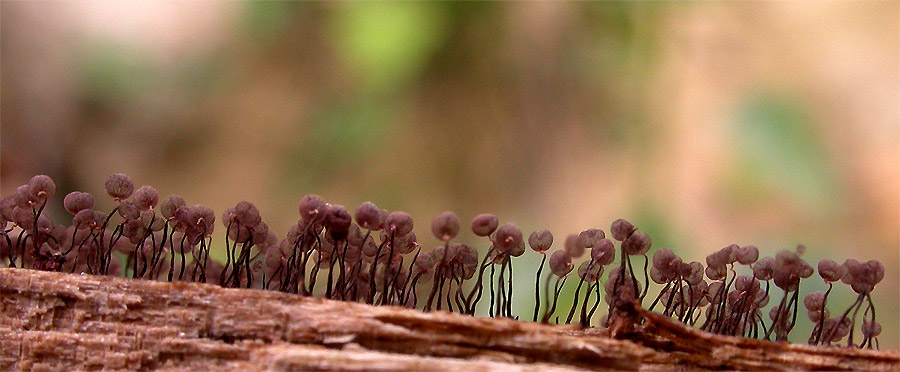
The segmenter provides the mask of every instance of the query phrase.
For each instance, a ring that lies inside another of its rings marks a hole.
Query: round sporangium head
[[[78,212],[74,215],[72,223],[76,229],[79,229],[91,227],[94,221],[94,211],[90,209],[83,209]]]
[[[241,224],[251,228],[257,226],[262,220],[259,212],[255,205],[247,201],[241,201],[235,205],[233,213],[234,216]]]
[[[601,265],[605,266],[611,264],[615,259],[616,252],[614,244],[608,239],[603,238],[599,240],[594,246],[591,250],[591,257],[595,264]]]
[[[563,250],[556,250],[551,256],[549,260],[549,266],[553,274],[560,278],[566,276],[575,267],[572,263],[572,258]]]
[[[748,265],[753,263],[757,261],[759,254],[758,248],[751,245],[742,247],[736,250],[735,254],[738,262],[744,265]]]
[[[840,280],[844,274],[842,268],[839,264],[832,260],[828,259],[820,260],[817,266],[819,274],[825,282],[836,282]]]
[[[574,258],[578,258],[584,255],[585,251],[585,247],[579,244],[579,235],[571,234],[567,236],[567,237],[564,243],[564,248],[566,252],[570,257]]]
[[[431,229],[434,236],[441,241],[448,241],[456,237],[460,229],[460,223],[456,214],[450,211],[446,211],[433,218],[431,225]]]
[[[65,210],[74,216],[80,211],[86,209],[91,209],[94,203],[94,199],[92,195],[88,193],[78,191],[74,191],[66,195],[63,202]]]
[[[147,210],[152,209],[156,206],[159,200],[157,191],[150,186],[145,185],[137,189],[133,194],[133,199],[135,204],[139,209],[143,211]]]
[[[409,234],[413,229],[413,219],[408,213],[400,211],[396,211],[388,214],[384,222],[384,228],[389,233],[393,232],[397,236],[401,236]]]
[[[606,237],[604,232],[601,229],[592,228],[581,232],[578,237],[578,244],[584,248],[592,248],[600,239],[604,239]]]
[[[55,194],[56,186],[53,180],[48,175],[36,175],[29,180],[27,184],[31,193],[32,198],[39,201],[45,201]]]
[[[621,242],[625,241],[631,234],[635,232],[636,228],[629,222],[623,219],[618,219],[612,223],[611,228],[611,233],[614,239]]]
[[[303,219],[308,220],[317,218],[324,214],[326,206],[326,203],[324,199],[317,195],[309,194],[303,197],[299,203],[298,208],[299,213]]]
[[[804,298],[804,305],[808,311],[820,311],[824,305],[825,298],[824,293],[820,291],[815,292],[811,293]]]
[[[727,274],[727,270],[725,266],[715,267],[709,266],[705,268],[705,273],[708,278],[712,280],[720,280],[724,278]]]
[[[546,252],[552,246],[553,240],[553,235],[549,230],[545,229],[531,233],[528,239],[528,244],[534,251],[539,252]]]
[[[377,231],[381,229],[386,215],[374,203],[367,201],[358,206],[355,213],[355,218],[360,227],[370,230]]]
[[[773,279],[775,274],[776,266],[776,261],[771,257],[765,257],[757,261],[753,266],[753,271],[754,277],[760,280],[765,281]]]
[[[352,222],[352,219],[348,211],[342,205],[333,205],[328,208],[324,223],[329,232],[337,239],[343,239],[349,231],[350,226]]]
[[[495,215],[491,214],[480,214],[474,218],[471,222],[471,229],[475,235],[483,237],[491,235],[498,227],[499,223],[498,219]]]
[[[181,196],[177,195],[169,195],[161,202],[159,207],[161,215],[167,220],[171,220],[175,216],[175,212],[178,207],[185,206],[186,204],[184,200]]]
[[[523,242],[523,235],[520,229],[515,224],[507,223],[497,229],[494,235],[494,243],[497,250],[501,252],[508,252],[519,247]]]
[[[105,186],[106,192],[112,197],[117,200],[127,199],[134,191],[134,185],[130,178],[124,174],[116,173],[117,174],[112,174],[106,179]]]
[[[864,321],[861,328],[862,332],[865,337],[874,337],[880,334],[882,330],[882,326],[878,322],[874,321]]]
[[[524,254],[526,248],[524,240],[519,240],[519,241],[518,245],[511,248],[509,252],[510,256],[513,257],[518,257]]]
[[[641,231],[637,231],[632,234],[621,244],[626,254],[632,255],[645,254],[651,247],[651,240],[649,235]]]
[[[128,200],[124,200],[119,203],[118,210],[119,215],[128,220],[137,220],[140,216],[140,209],[135,205],[133,201]]]

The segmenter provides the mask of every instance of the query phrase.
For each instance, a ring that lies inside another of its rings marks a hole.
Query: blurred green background
[[[270,227],[281,235],[297,220],[296,201],[311,192],[352,209],[367,199],[389,210],[405,210],[416,216],[416,231],[427,247],[435,243],[427,229],[431,216],[452,209],[464,220],[488,211],[529,231],[549,227],[560,246],[566,235],[625,217],[652,235],[655,248],[670,248],[692,261],[730,243],[756,244],[766,256],[802,243],[808,245],[807,261],[879,258],[887,268],[885,280],[875,291],[884,348],[898,349],[898,251],[900,247],[900,7],[897,2],[707,2],[375,3],[101,2],[0,2],[2,117],[0,179],[4,197],[34,174],[49,174],[58,182],[58,207],[64,194],[75,189],[102,195],[105,176],[120,171],[166,195],[176,193],[220,211],[244,199],[256,202]],[[516,287],[520,313],[530,313],[532,285],[527,279]],[[537,255],[526,253],[515,273],[521,279],[537,265]],[[828,307],[839,313],[853,300],[848,289]],[[460,238],[484,251],[488,246],[467,231]],[[804,342],[810,330],[805,318],[793,340]],[[804,293],[825,288],[817,277],[802,288]],[[58,222],[67,218],[59,207],[53,215]],[[97,205],[105,210],[113,201],[101,200]]]

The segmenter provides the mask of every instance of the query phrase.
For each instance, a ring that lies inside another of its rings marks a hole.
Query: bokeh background
[[[57,206],[68,191],[80,190],[102,195],[105,176],[120,171],[166,195],[175,193],[220,211],[245,198],[257,204],[269,225],[281,235],[297,220],[296,201],[309,192],[352,208],[367,199],[386,209],[407,211],[417,218],[416,231],[425,245],[436,244],[427,229],[431,217],[450,208],[467,221],[478,213],[491,212],[526,229],[551,228],[559,246],[566,235],[594,226],[607,230],[611,221],[623,216],[651,234],[655,248],[667,247],[694,261],[730,243],[758,245],[765,256],[804,243],[807,260],[881,259],[888,273],[874,295],[883,329],[881,348],[898,349],[898,253],[900,242],[900,2],[815,2],[379,3],[107,2],[0,2],[0,68],[2,95],[0,179],[4,197],[34,174],[50,174],[58,184]],[[516,299],[522,313],[530,314],[532,282],[522,279]],[[516,272],[519,278],[531,278],[538,256],[526,253]],[[837,313],[853,301],[849,289],[828,306]],[[803,319],[793,341],[804,342],[811,326]],[[484,251],[488,246],[467,231],[460,238]],[[802,285],[804,294],[825,287],[817,277]],[[52,212],[58,222],[67,218],[59,207]]]

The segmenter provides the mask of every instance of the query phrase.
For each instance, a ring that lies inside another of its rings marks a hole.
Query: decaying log
[[[900,354],[894,352],[783,344],[708,334],[636,307],[632,310],[643,325],[611,337],[606,330],[534,324],[506,319],[487,319],[442,312],[429,313],[394,307],[381,307],[296,296],[268,291],[226,289],[211,285],[188,283],[166,283],[86,275],[72,275],[17,269],[0,269],[0,370],[46,371],[67,370],[218,371],[390,371],[423,370],[457,371],[670,370],[853,370],[900,371]]]

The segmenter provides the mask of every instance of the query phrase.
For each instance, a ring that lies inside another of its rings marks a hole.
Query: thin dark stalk
[[[793,328],[795,326],[798,313],[799,297],[799,282],[797,288],[794,289],[794,293],[792,298],[788,305],[788,310],[792,309],[792,316],[791,321],[784,333],[783,338],[779,341],[786,341],[789,333]]]
[[[445,242],[443,255],[441,256],[441,260],[438,264],[435,270],[434,278],[435,282],[427,300],[425,307],[425,311],[430,311],[435,297],[439,278],[441,282],[440,285],[442,290],[444,276],[443,272],[445,268],[445,259],[448,253],[449,249],[449,242]],[[440,297],[438,297],[438,311],[441,307],[440,302]]]
[[[645,276],[644,286],[643,291],[639,297],[641,301],[642,300],[644,299],[648,292],[649,286],[650,280],[649,282],[648,268],[648,264],[649,260],[647,255],[646,254],[642,254],[644,261],[643,268]]]
[[[652,303],[648,310],[649,311],[653,311],[654,308],[661,298],[661,297],[665,292],[665,291],[669,289],[673,281],[669,281],[663,289],[663,290],[659,292],[659,293]]]
[[[511,256],[508,264],[509,266],[509,271],[507,280],[508,284],[507,293],[508,291],[508,297],[506,301],[506,311],[508,317],[513,318],[512,311],[513,291],[512,287],[513,279],[513,266],[511,260]]]
[[[541,323],[547,324],[552,316],[555,312],[557,306],[559,294],[564,287],[567,277],[563,277],[561,281],[558,277],[554,287],[554,299],[552,305],[548,311],[544,316]]]
[[[331,254],[329,258],[329,268],[327,276],[326,291],[325,298],[329,299],[333,299],[333,288],[334,281],[333,277],[334,271],[334,267],[337,262],[338,258],[338,250],[337,246],[338,242],[335,241]]]
[[[178,280],[180,281],[183,280],[183,275],[185,270],[186,264],[186,260],[184,252],[184,243],[186,240],[187,235],[184,235],[180,244],[181,260],[181,271],[179,272],[179,276]]]
[[[565,323],[568,324],[570,323],[578,307],[579,298],[580,290],[583,285],[584,281],[584,277],[581,277],[577,286],[576,291],[573,297],[573,303]]]
[[[489,315],[492,319],[494,316],[494,303],[495,299],[494,282],[494,278],[495,270],[494,265],[491,265],[490,276],[490,284],[491,304],[489,310]]]
[[[380,258],[382,250],[387,242],[385,239],[379,246],[372,264],[370,272],[370,288],[369,299],[367,303],[371,304],[375,304],[376,284],[376,275],[378,262]],[[393,240],[393,236],[394,232],[392,230],[391,235],[391,241]]]
[[[473,287],[468,296],[466,301],[469,305],[468,311],[467,311],[470,315],[474,315],[476,306],[480,300],[482,295],[483,287],[483,279],[484,273],[487,267],[487,262],[493,252],[494,248],[492,244],[482,261],[480,267],[476,283]]]
[[[594,289],[597,297],[593,306],[587,317],[588,321],[593,318],[593,316],[595,312],[598,308],[600,304],[601,300],[600,283],[599,279],[595,282]]]
[[[829,282],[829,288],[825,293],[823,297],[822,309],[820,311],[819,320],[815,327],[816,332],[814,334],[812,345],[818,345],[821,339],[824,323],[824,315],[826,307],[828,297],[833,287],[833,283]]]
[[[394,233],[392,232],[390,236],[390,247],[388,257],[387,264],[384,270],[383,281],[383,290],[381,298],[381,303],[382,305],[386,303],[388,299],[389,295],[389,287],[388,283],[390,276],[390,272],[393,268],[393,260],[395,248]],[[445,247],[445,257],[447,251]]]
[[[540,264],[536,277],[535,282],[535,305],[533,315],[533,322],[536,322],[537,320],[538,313],[540,309],[540,293],[539,286],[541,273],[547,258],[546,254],[544,252],[540,252],[543,257]]]
[[[497,283],[498,292],[498,296],[496,298],[497,313],[496,313],[498,317],[504,317],[506,316],[505,312],[506,308],[505,303],[506,297],[505,272],[508,265],[508,261],[501,264],[501,266]]]
[[[401,290],[399,297],[402,301],[401,300],[401,305],[405,305],[406,301],[406,296],[407,291],[410,287],[410,280],[412,276],[413,268],[421,251],[421,245],[417,250],[412,260],[409,265],[408,270],[406,281],[404,282],[404,286]],[[411,290],[415,290],[414,286]]]
[[[431,307],[436,293],[439,285],[443,285],[440,283],[440,279],[442,267],[438,266],[435,270],[434,274],[433,279],[432,289],[423,310],[427,312],[431,311]]]
[[[863,303],[863,297],[862,293],[860,297],[859,303],[856,307],[851,318],[850,327],[848,334],[848,338],[847,347],[853,347],[853,336],[855,328],[855,323],[858,312],[861,307]]]
[[[587,307],[591,296],[592,290],[598,281],[598,280],[593,281],[595,282],[589,283],[581,308],[580,320],[579,324],[580,324],[582,328],[586,328],[590,326],[587,316]]]
[[[175,254],[176,256],[174,245],[174,235],[175,229],[173,228],[171,232],[169,237],[170,249],[170,265],[167,276],[167,281],[172,283],[175,266]],[[226,241],[227,243],[227,238]]]
[[[785,290],[781,301],[779,305],[779,310],[773,322],[771,327],[766,334],[765,337],[766,340],[769,340],[772,332],[777,328],[782,328],[779,322],[783,321],[782,320],[782,313],[784,313],[785,307],[787,300],[789,292]]]

